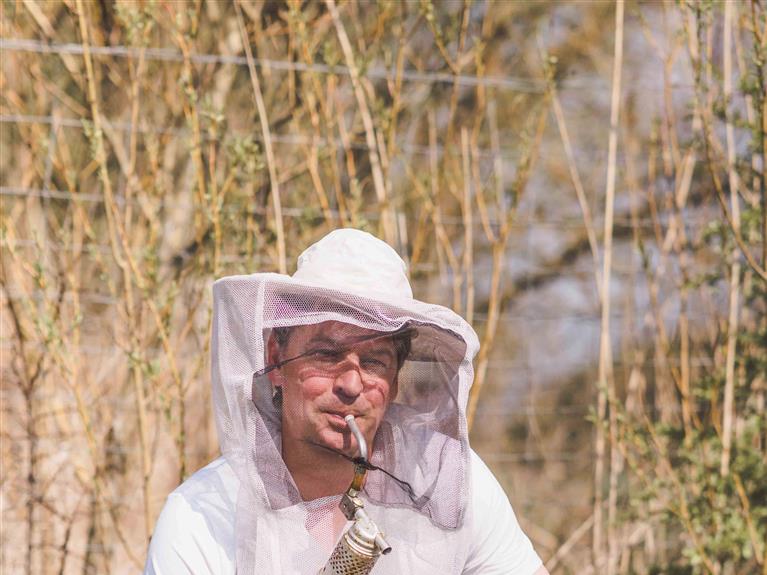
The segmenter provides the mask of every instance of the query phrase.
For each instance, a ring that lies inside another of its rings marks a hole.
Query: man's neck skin
[[[300,440],[283,437],[282,452],[283,459],[304,501],[308,501],[332,495],[340,495],[347,490],[353,478],[354,470],[352,463],[338,455],[319,446]]]

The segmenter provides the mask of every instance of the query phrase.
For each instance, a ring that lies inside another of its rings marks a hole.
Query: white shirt
[[[149,575],[235,575],[235,519],[239,481],[226,460],[221,457],[197,472],[169,495],[155,528],[149,549],[144,574]],[[531,575],[542,566],[542,562],[519,525],[508,499],[495,478],[479,457],[471,451],[472,495],[470,499],[469,524],[462,527],[469,531],[469,554],[463,569],[463,575]]]

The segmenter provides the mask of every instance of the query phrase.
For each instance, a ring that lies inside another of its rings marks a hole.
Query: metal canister
[[[320,571],[318,575],[365,575],[370,573],[381,554],[379,547],[376,543],[376,538],[379,534],[377,527],[370,521],[365,519],[354,522],[350,528],[343,534],[324,568]]]

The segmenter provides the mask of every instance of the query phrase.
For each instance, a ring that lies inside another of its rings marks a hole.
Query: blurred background
[[[416,297],[452,307],[474,326],[482,342],[468,414],[472,444],[504,485],[521,522],[552,573],[767,574],[767,318],[767,226],[765,199],[767,8],[763,0],[674,2],[402,1],[3,0],[0,6],[0,164],[2,439],[1,443],[2,573],[139,573],[154,523],[169,491],[218,454],[209,390],[210,286],[222,275],[270,271],[293,273],[297,254],[336,226],[356,226],[389,241],[408,262]]]

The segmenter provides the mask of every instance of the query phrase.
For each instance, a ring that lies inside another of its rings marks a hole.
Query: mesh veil
[[[292,416],[276,398],[271,370],[284,369],[270,358],[269,343],[280,332],[324,334],[329,326],[340,333],[338,356],[350,353],[362,363],[369,360],[370,367],[359,369],[375,378],[375,369],[392,369],[386,350],[402,351],[391,342],[407,341],[405,355],[397,358],[396,387],[376,429],[369,457],[371,464],[388,472],[370,471],[362,494],[370,517],[384,530],[394,551],[379,561],[373,573],[459,573],[465,560],[467,499],[470,493],[468,433],[465,412],[473,371],[471,361],[478,348],[477,335],[463,319],[449,309],[408,298],[371,297],[311,284],[276,274],[225,277],[213,284],[214,309],[212,343],[212,378],[215,416],[222,452],[240,480],[235,531],[237,573],[317,573],[327,560],[346,523],[337,509],[341,494],[304,501],[281,455],[284,419]],[[299,354],[286,360],[313,365],[335,362],[319,356],[311,341],[290,344]]]

